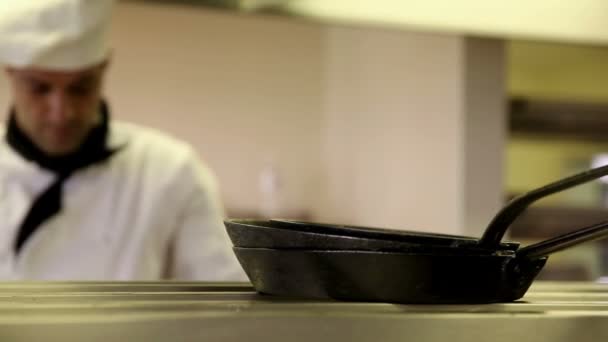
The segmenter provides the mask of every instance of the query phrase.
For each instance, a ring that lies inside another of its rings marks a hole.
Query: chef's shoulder
[[[168,178],[185,180],[210,184],[214,182],[211,172],[194,148],[188,143],[160,130],[127,122],[116,121],[111,124],[110,145],[125,150],[121,152],[126,163],[141,170],[142,166],[157,179]]]

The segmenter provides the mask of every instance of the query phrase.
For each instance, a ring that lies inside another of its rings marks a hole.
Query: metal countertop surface
[[[68,340],[97,341],[127,340],[132,341],[349,341],[489,341],[597,341],[608,340],[608,285],[593,283],[560,283],[536,282],[523,299],[515,303],[475,305],[412,305],[302,300],[258,295],[246,283],[98,282],[10,283],[0,283],[0,341],[64,341]]]

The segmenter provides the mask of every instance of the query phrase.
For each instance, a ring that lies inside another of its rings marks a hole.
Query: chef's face
[[[42,150],[51,156],[59,156],[68,154],[75,151],[84,140],[89,132],[100,120],[99,106],[101,99],[102,83],[106,68],[106,62],[96,66],[76,71],[55,71],[32,68],[6,68],[12,89],[17,124],[26,135]]]

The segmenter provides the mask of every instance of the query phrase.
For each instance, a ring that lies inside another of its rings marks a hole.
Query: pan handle
[[[513,199],[500,211],[496,214],[486,229],[479,243],[480,247],[489,248],[497,248],[511,223],[532,203],[544,197],[590,181],[608,175],[608,165],[588,170],[549,184],[526,193]]]
[[[517,251],[516,254],[519,257],[523,257],[529,259],[537,259],[562,250],[587,242],[602,239],[608,237],[608,220],[600,223],[584,228],[544,241],[524,247]]]

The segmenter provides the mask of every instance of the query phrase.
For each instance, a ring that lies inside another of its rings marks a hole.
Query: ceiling
[[[293,0],[129,0],[134,1],[189,4],[188,5],[222,8],[236,11],[253,13],[260,12],[284,15],[328,23],[355,25],[370,25],[383,27],[411,29],[513,39],[542,40],[562,42],[574,42],[591,44],[608,45],[608,0],[579,0],[575,1],[553,0],[457,0]]]

